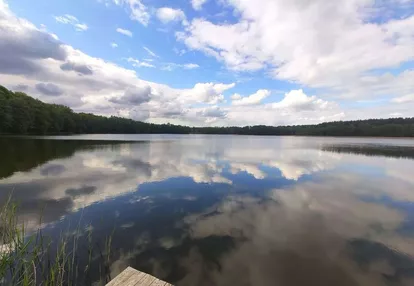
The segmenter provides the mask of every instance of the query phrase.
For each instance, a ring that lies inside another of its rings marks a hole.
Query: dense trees
[[[23,93],[10,91],[0,85],[0,133],[13,134],[62,134],[85,133],[184,133],[191,133],[191,128],[187,127],[165,124],[151,124],[118,117],[106,117],[83,113],[75,113],[69,108],[65,106],[53,104],[46,104]]]
[[[229,134],[252,135],[303,135],[326,136],[379,136],[414,137],[414,118],[377,119],[324,123],[316,125],[286,126],[273,127],[269,126],[223,127],[190,127],[167,124],[152,124],[114,116],[106,117],[83,113],[76,113],[66,106],[44,103],[23,93],[10,91],[0,85],[0,133],[13,134],[63,134],[86,133],[112,133],[116,134],[127,133],[160,133],[187,134],[191,133],[206,134]]]

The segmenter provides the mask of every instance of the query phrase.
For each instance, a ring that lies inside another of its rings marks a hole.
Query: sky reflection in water
[[[3,159],[0,163],[0,202],[4,202],[12,189],[15,199],[21,203],[21,215],[33,230],[38,226],[38,217],[42,213],[45,231],[56,235],[71,223],[81,221],[82,229],[92,228],[95,238],[102,238],[114,231],[112,274],[115,275],[129,265],[179,285],[414,285],[414,179],[413,140],[395,139],[351,139],[287,137],[195,136],[126,136],[122,140],[134,139],[141,142],[43,140],[2,138],[0,142]],[[93,139],[119,139],[115,137],[94,135]],[[92,139],[81,135],[80,139]]]

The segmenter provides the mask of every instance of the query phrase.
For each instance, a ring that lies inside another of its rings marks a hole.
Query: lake
[[[144,271],[176,285],[261,285],[414,285],[414,139],[224,136],[188,135],[79,135],[79,136],[0,138],[0,203],[4,203],[12,192],[12,198],[20,203],[19,215],[31,231],[41,226],[44,232],[57,237],[62,231],[80,229],[83,238],[91,231],[95,245],[103,245],[107,236],[112,236],[110,273],[112,278],[128,266]]]

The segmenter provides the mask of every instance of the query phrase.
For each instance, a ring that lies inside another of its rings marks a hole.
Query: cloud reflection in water
[[[28,221],[37,214],[41,204],[48,204],[44,214],[46,222],[55,223],[62,218],[73,219],[83,216],[86,224],[92,224],[98,238],[111,232],[114,225],[119,226],[114,237],[114,259],[111,271],[115,274],[130,265],[180,285],[391,285],[411,285],[413,273],[414,242],[410,232],[401,232],[402,225],[408,227],[414,209],[408,206],[414,202],[414,182],[410,171],[414,166],[414,160],[388,157],[326,151],[320,150],[323,143],[319,138],[259,138],[232,136],[198,136],[166,141],[151,141],[135,143],[118,143],[75,149],[70,157],[52,159],[25,172],[18,172],[0,181],[0,200],[4,200],[9,189],[14,189],[14,197],[22,202],[22,213]],[[404,208],[397,207],[403,203],[409,205]],[[333,139],[326,139],[330,145]]]

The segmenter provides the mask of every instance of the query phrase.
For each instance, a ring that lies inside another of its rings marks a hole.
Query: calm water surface
[[[20,214],[31,230],[39,227],[39,216],[42,216],[42,229],[49,234],[58,236],[61,231],[77,224],[84,236],[91,229],[96,244],[102,245],[106,236],[113,234],[113,247],[110,270],[113,277],[129,265],[177,285],[284,285],[414,285],[414,139],[315,138],[311,137],[287,137],[135,135],[85,135],[81,136],[30,138],[0,138],[0,204],[4,203],[12,190],[14,199],[20,202]]]

